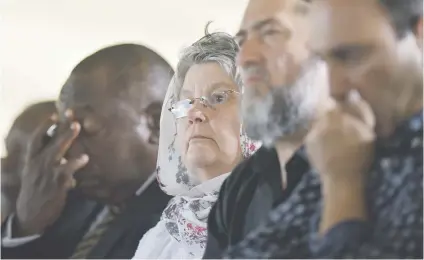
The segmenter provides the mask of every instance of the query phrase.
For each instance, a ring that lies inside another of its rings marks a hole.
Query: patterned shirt
[[[303,176],[301,181],[296,187],[290,197],[273,210],[265,223],[252,232],[241,242],[227,251],[225,258],[423,258],[423,130],[423,115],[422,111],[398,127],[390,139],[376,142],[376,151],[375,160],[367,184],[367,202],[369,217],[369,221],[350,220],[338,224],[331,229],[323,236],[318,237],[318,226],[322,208],[321,204],[320,181],[317,173],[309,172]]]

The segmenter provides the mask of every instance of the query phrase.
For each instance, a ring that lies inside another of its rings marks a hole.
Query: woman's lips
[[[207,137],[201,136],[198,136],[190,138],[190,141],[201,141],[208,140],[212,140],[212,139]]]
[[[213,142],[215,141],[211,138],[203,136],[195,136],[190,138],[188,143],[190,144],[201,143],[213,141]]]
[[[263,77],[259,76],[249,76],[245,78],[246,79],[242,81],[246,84],[254,84],[259,82],[263,82]]]

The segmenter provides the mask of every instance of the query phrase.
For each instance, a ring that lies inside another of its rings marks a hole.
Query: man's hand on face
[[[319,230],[321,234],[326,234],[331,228],[344,221],[353,219],[360,220],[366,220],[368,214],[366,209],[365,184],[364,177],[368,170],[373,160],[374,152],[374,118],[370,108],[367,104],[358,98],[357,100],[351,100],[341,103],[335,103],[333,108],[320,118],[309,134],[306,140],[306,145],[309,159],[314,169],[318,171],[320,175],[322,186],[323,206]]]
[[[55,134],[50,140],[46,142],[46,134],[48,130],[52,125],[57,123],[57,117],[54,116],[42,124],[35,132],[33,137],[28,145],[24,167],[23,166],[21,189],[17,201],[16,218],[16,236],[26,236],[43,232],[46,228],[54,223],[60,215],[64,207],[68,191],[75,187],[76,183],[73,176],[75,172],[86,165],[88,161],[88,156],[83,154],[76,158],[72,158],[64,159],[63,157],[79,133],[81,128],[80,124],[76,122],[72,122],[72,113],[68,112],[68,122],[62,123]]]
[[[325,114],[316,123],[306,139],[306,145],[309,158],[313,166],[319,173],[324,186],[332,184],[340,185],[358,181],[362,182],[364,175],[368,169],[373,159],[374,151],[374,116],[371,109],[364,101],[357,97],[344,102],[338,102],[334,103],[334,107]]]

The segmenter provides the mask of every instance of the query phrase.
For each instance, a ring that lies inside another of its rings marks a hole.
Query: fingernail
[[[65,158],[61,158],[60,163],[62,165],[67,163],[67,160]]]
[[[84,163],[88,162],[89,158],[87,154],[83,154],[79,159],[82,163]]]
[[[57,124],[53,124],[47,131],[46,134],[51,137],[53,137],[54,134],[57,128]]]
[[[71,118],[73,115],[73,111],[69,109],[65,111],[65,115],[67,118]]]
[[[79,130],[80,125],[78,124],[80,123],[74,122],[71,124],[71,129],[75,130]]]
[[[58,120],[58,116],[55,112],[55,114],[51,115],[50,119],[53,121],[57,121]]]

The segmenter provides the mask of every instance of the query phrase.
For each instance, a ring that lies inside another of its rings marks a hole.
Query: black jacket
[[[254,155],[238,165],[224,182],[220,190],[219,196],[208,217],[208,237],[206,249],[203,258],[206,259],[216,259],[221,258],[223,253],[230,247],[242,241],[248,233],[262,224],[267,218],[270,211],[277,205],[288,197],[304,173],[309,167],[303,149],[299,150],[289,161],[286,166],[288,177],[288,182],[287,189],[283,191],[282,187],[281,170],[276,150],[261,147]]]
[[[170,198],[159,187],[157,182],[153,182],[141,195],[133,198],[128,204],[125,210],[114,220],[109,228],[87,257],[89,258],[128,259],[133,257],[139,242],[143,235],[158,222],[161,214]],[[56,223],[45,232],[42,237],[21,246],[9,248],[2,246],[2,250],[1,254],[2,258],[25,258],[29,259],[64,258],[69,258],[73,253],[77,245],[89,228],[99,212],[103,209],[104,205],[80,197],[72,193],[61,216]],[[2,227],[2,235],[5,229],[5,224]]]

